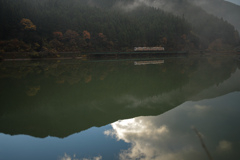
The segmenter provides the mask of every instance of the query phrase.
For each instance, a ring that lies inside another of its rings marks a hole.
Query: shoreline
[[[181,56],[186,55],[193,56],[195,55],[210,56],[237,55],[240,56],[240,52],[238,51],[207,51],[195,50],[193,51],[173,51],[153,52],[136,52],[132,51],[128,52],[88,52],[84,53],[78,52],[59,52],[55,53],[29,52],[10,52],[0,53],[0,62],[3,61],[22,61],[43,60],[57,60],[72,59],[76,59],[97,58],[110,58],[131,57],[156,57],[177,56]]]

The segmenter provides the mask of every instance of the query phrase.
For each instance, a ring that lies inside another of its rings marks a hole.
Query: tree
[[[67,30],[64,35],[64,38],[68,40],[76,40],[79,36],[79,34],[75,31],[71,30]]]
[[[63,38],[63,33],[61,32],[55,31],[57,32],[53,32],[53,36],[55,39],[62,40]]]
[[[20,23],[24,28],[22,29],[27,30],[36,30],[36,25],[34,25],[30,19],[24,18],[20,21]]]
[[[102,33],[99,33],[98,35],[103,41],[107,41],[107,40],[106,36]]]
[[[86,41],[86,39],[90,40],[91,37],[89,32],[85,30],[83,32],[83,37]]]

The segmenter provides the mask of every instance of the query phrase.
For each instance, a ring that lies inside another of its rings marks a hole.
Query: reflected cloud
[[[80,159],[76,159],[76,155],[74,154],[72,158],[71,156],[66,154],[65,152],[64,155],[64,156],[59,159],[62,160],[78,160]]]
[[[128,143],[130,143],[133,145],[127,150],[125,150],[120,153],[119,158],[123,160],[130,159],[136,159],[147,160],[151,159],[160,160],[167,160],[180,159],[176,157],[184,157],[181,155],[191,153],[198,154],[198,151],[194,150],[193,146],[181,146],[182,143],[178,143],[177,141],[172,141],[171,137],[173,135],[167,125],[157,123],[158,121],[156,117],[140,117],[131,119],[118,121],[112,124],[113,130],[108,130],[104,132],[107,135],[115,136],[118,140],[122,140]]]
[[[206,106],[200,105],[196,105],[193,107],[197,110],[198,110],[202,111],[207,110],[208,107]]]
[[[91,158],[76,158],[76,157],[75,153],[73,156],[71,156],[67,154],[65,152],[63,157],[59,157],[61,158],[58,160],[102,160],[102,156],[98,156]]]
[[[197,104],[195,105],[186,107],[186,111],[187,111],[189,117],[196,118],[203,117],[209,110],[210,106],[205,105],[201,105]]]
[[[120,103],[127,103],[126,108],[150,108],[155,104],[164,104],[162,103],[166,104],[166,103],[170,104],[174,103],[172,101],[172,97],[176,96],[181,90],[176,90],[172,91],[165,93],[149,97],[143,98],[139,98],[135,96],[131,95],[125,95],[119,98],[118,101]]]
[[[81,160],[102,160],[102,156],[96,156],[98,157],[88,158],[84,158]]]
[[[119,159],[126,160],[131,159],[150,160],[148,159],[159,160],[193,160],[191,159],[199,160],[206,159],[209,153],[213,158],[221,160],[230,158],[235,160],[239,153],[234,147],[239,140],[239,136],[240,130],[235,127],[237,122],[239,121],[239,98],[240,92],[234,92],[236,93],[229,94],[222,97],[194,102],[187,102],[170,111],[158,116],[137,117],[132,119],[120,120],[111,124],[112,129],[104,131],[104,134],[131,144],[131,147],[126,150],[122,150],[119,154]],[[231,106],[228,102],[228,108],[226,111],[226,105],[223,103],[232,101]],[[198,130],[198,134],[193,130],[192,126],[195,126]],[[199,135],[203,139],[199,141]],[[230,141],[226,139],[232,139]],[[210,152],[206,152],[207,149]]]
[[[228,141],[224,140],[220,141],[218,146],[217,149],[219,151],[230,151],[232,148],[232,143]]]
[[[104,132],[106,135],[110,135],[114,136],[119,140],[124,140],[124,141],[129,143],[130,142],[137,137],[138,138],[144,138],[151,137],[151,139],[159,139],[159,136],[162,135],[166,135],[169,131],[167,127],[168,126],[163,125],[156,128],[156,126],[150,121],[148,121],[142,120],[141,116],[140,118],[136,118],[125,120],[118,121],[112,124],[113,130],[108,130]]]

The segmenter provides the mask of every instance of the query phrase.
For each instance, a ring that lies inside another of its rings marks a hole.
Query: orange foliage
[[[55,38],[59,40],[61,40],[63,37],[63,33],[61,32],[53,32],[54,39]]]
[[[36,25],[34,25],[30,19],[23,18],[20,22],[20,25],[21,23],[24,27],[24,30],[36,30]]]
[[[105,38],[106,37],[103,33],[99,33],[98,36],[101,38]]]
[[[102,33],[99,33],[98,35],[103,41],[107,41],[107,40],[106,36]]]
[[[85,30],[83,32],[83,38],[86,39],[90,39],[91,37],[89,32]]]
[[[71,30],[67,30],[64,35],[64,38],[69,39],[76,39],[80,36],[79,35],[76,31]]]

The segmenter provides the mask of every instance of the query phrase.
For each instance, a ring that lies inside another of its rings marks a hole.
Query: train
[[[164,51],[164,47],[134,47],[134,51],[137,52],[151,52]]]

